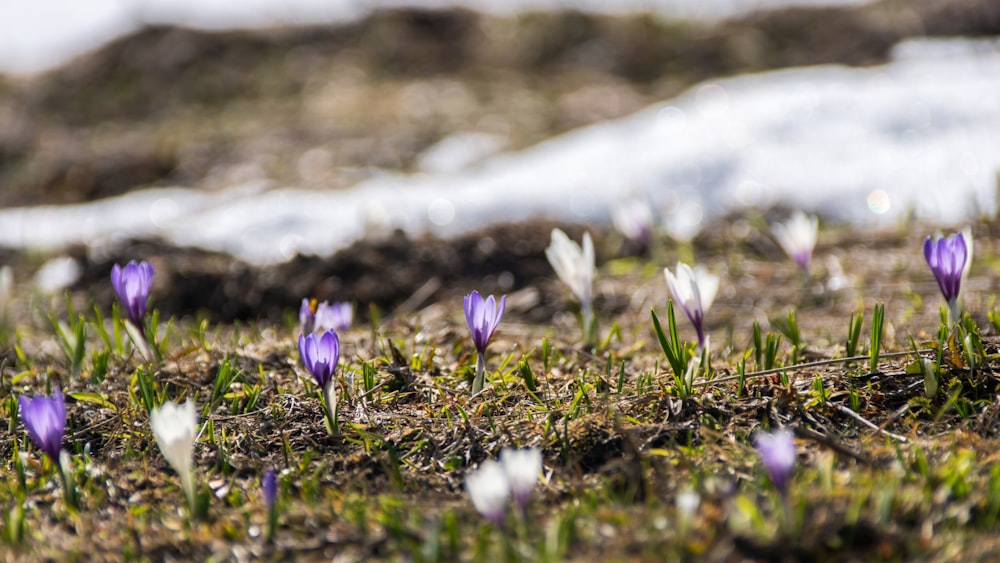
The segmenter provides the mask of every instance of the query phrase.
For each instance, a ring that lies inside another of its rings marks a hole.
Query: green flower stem
[[[339,430],[338,413],[338,401],[335,392],[335,385],[332,379],[325,388],[320,391],[320,398],[324,408],[324,413],[326,421],[326,426],[328,431],[331,435],[336,436],[340,434]]]
[[[475,395],[481,392],[484,386],[485,372],[485,353],[481,354],[478,354],[477,366],[477,370],[472,389],[472,394]]]
[[[590,347],[596,345],[597,341],[597,333],[596,318],[593,311],[592,304],[586,303],[581,305],[581,317],[584,345]]]
[[[60,452],[60,459],[55,465],[59,474],[64,493],[64,500],[71,509],[76,510],[78,506],[77,492],[72,477],[72,473],[68,454],[63,461],[64,452]]]
[[[266,541],[269,543],[273,543],[278,525],[278,513],[277,500],[270,508],[268,512],[268,527],[266,535]]]

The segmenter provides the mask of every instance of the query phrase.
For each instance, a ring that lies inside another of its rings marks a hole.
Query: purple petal
[[[464,304],[466,319],[474,344],[480,354],[485,353],[488,344],[500,322],[505,306],[506,296],[502,296],[499,305],[493,294],[484,299],[476,290],[465,297]]]
[[[272,510],[275,504],[277,497],[277,474],[276,470],[272,468],[268,468],[265,473],[262,479],[262,487],[264,503],[268,511]]]
[[[124,268],[117,264],[112,267],[111,278],[113,287],[130,320],[137,325],[141,327],[146,312],[146,308],[154,272],[152,265],[144,261],[140,262],[130,261]]]
[[[57,389],[52,397],[38,396],[31,398],[22,395],[19,399],[22,420],[32,440],[54,463],[58,463],[62,440],[65,430],[66,416],[64,398],[61,390]]]
[[[957,298],[960,292],[961,279],[967,257],[967,249],[963,234],[959,233],[948,237],[935,240],[928,236],[924,242],[924,255],[946,301],[951,302]]]
[[[788,484],[794,469],[796,455],[794,441],[794,436],[790,430],[783,428],[769,434],[759,434],[756,438],[756,446],[760,454],[762,462],[776,490],[783,496],[787,493]]]

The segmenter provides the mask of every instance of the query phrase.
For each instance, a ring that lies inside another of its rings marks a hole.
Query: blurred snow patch
[[[147,190],[81,205],[0,210],[0,246],[54,248],[73,243],[97,243],[156,235],[180,245],[228,252],[251,263],[285,262],[297,253],[328,255],[366,234],[400,228],[416,234],[431,231],[448,236],[494,223],[542,216],[562,220],[608,222],[617,203],[634,196],[646,200],[677,238],[693,237],[705,223],[741,206],[781,204],[865,224],[883,225],[910,216],[946,224],[962,222],[975,215],[995,214],[1000,138],[1000,54],[994,42],[927,42],[900,47],[900,59],[878,67],[852,68],[832,65],[782,70],[703,83],[676,98],[627,117],[578,129],[518,152],[497,154],[472,167],[457,167],[450,158],[451,172],[410,175],[386,173],[344,190],[268,189],[262,182],[212,191],[179,188]]]
[[[503,136],[477,132],[464,132],[448,136],[425,150],[417,159],[417,167],[423,172],[444,174],[458,172],[469,167],[502,150],[507,145],[507,138]]]
[[[54,294],[67,288],[77,281],[82,273],[82,268],[76,260],[70,257],[63,256],[51,259],[42,265],[35,275],[35,285],[40,291],[46,294]]]

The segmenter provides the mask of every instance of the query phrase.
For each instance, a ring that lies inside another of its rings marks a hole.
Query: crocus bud
[[[817,239],[818,229],[818,218],[814,216],[808,216],[801,211],[796,211],[786,223],[777,223],[772,227],[773,233],[778,242],[787,255],[793,259],[800,268],[807,272]]]
[[[492,295],[485,299],[476,290],[464,297],[464,309],[467,322],[475,346],[479,354],[484,354],[489,342],[498,326],[504,312],[506,296],[502,296],[498,303]]]
[[[195,504],[195,492],[193,470],[193,452],[197,431],[197,416],[194,402],[190,400],[181,405],[171,401],[165,402],[161,407],[152,409],[150,413],[150,423],[156,441],[164,457],[172,468],[180,475],[183,488],[193,511]]]
[[[521,510],[525,510],[537,484],[542,467],[542,451],[536,448],[520,449],[504,448],[500,455],[500,460],[514,499]]]
[[[500,463],[494,460],[487,460],[481,464],[478,469],[466,475],[465,488],[475,508],[488,520],[499,526],[503,524],[507,500],[511,492],[510,485],[503,467]]]
[[[786,496],[788,487],[794,468],[796,456],[793,433],[788,428],[782,428],[770,434],[765,433],[759,434],[756,438],[756,447],[760,454],[762,462],[775,488],[782,497]]]
[[[268,468],[265,472],[262,479],[262,490],[264,503],[266,508],[269,512],[274,509],[277,498],[277,471],[273,468]]]
[[[693,268],[679,261],[676,268],[676,275],[665,267],[664,272],[669,289],[674,299],[681,307],[697,332],[699,347],[704,347],[705,341],[705,336],[703,324],[704,316],[714,301],[719,285],[720,278],[700,266]]]
[[[63,394],[57,387],[53,396],[38,396],[30,398],[23,395],[19,397],[20,415],[31,439],[37,447],[43,451],[53,463],[59,464],[59,455],[61,448],[61,442],[64,435],[66,422],[66,413]]]
[[[339,360],[340,346],[338,334],[333,330],[329,330],[321,334],[303,334],[299,336],[298,344],[301,360],[306,368],[314,378],[321,389],[325,390],[332,380]]]
[[[933,239],[929,236],[925,238],[923,251],[927,262],[933,273],[941,291],[949,306],[949,313],[953,322],[958,320],[959,308],[958,301],[968,256],[968,250],[963,233],[958,233],[946,238],[937,237]]]
[[[130,320],[141,330],[146,312],[147,303],[154,273],[153,267],[149,263],[144,261],[139,262],[131,261],[123,268],[117,264],[113,266],[111,274],[112,285],[118,297]]]

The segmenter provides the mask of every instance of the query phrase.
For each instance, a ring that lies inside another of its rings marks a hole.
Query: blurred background
[[[388,236],[393,230],[454,236],[494,223],[537,219],[608,225],[618,204],[637,200],[649,205],[666,230],[681,240],[697,236],[707,223],[740,208],[798,207],[862,225],[885,225],[911,216],[950,225],[995,212],[1000,151],[1000,3],[993,0],[617,0],[473,0],[454,2],[98,0],[85,2],[0,3],[0,246],[20,250],[81,248],[94,263],[135,252],[137,239],[228,254],[253,265],[278,265],[301,255],[329,256],[368,235]]]

